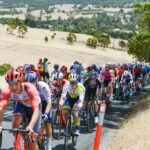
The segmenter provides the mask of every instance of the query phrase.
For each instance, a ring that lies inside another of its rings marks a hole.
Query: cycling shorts
[[[66,109],[72,109],[74,105],[74,104],[79,103],[79,97],[73,98],[72,98],[68,95],[65,101],[63,108]]]
[[[104,87],[108,87],[108,84],[112,81],[110,80],[104,80],[102,83],[102,84]]]
[[[95,89],[90,89],[86,91],[85,96],[85,101],[89,101],[91,98],[95,100],[97,98],[96,91],[97,93],[97,88],[93,88]]]
[[[26,119],[30,120],[28,121],[30,122],[32,117],[33,111],[32,107],[28,107],[18,102],[16,102],[14,109],[13,115],[20,115]],[[40,114],[36,123],[33,129],[36,134],[38,134],[41,127],[41,111],[40,109]]]

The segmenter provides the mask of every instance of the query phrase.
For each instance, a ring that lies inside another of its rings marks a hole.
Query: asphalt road
[[[131,107],[141,100],[142,100],[142,98],[149,94],[150,94],[150,87],[147,87],[141,91],[140,95],[133,96],[129,104],[122,105],[120,102],[121,101],[113,100],[112,99],[112,104],[111,109],[106,111],[105,119],[104,124],[103,133],[101,141],[101,150],[107,150],[107,146],[109,143],[113,135],[118,128],[118,125],[119,127],[121,121],[126,118],[126,116],[130,113],[131,109]],[[96,129],[94,129],[92,133],[88,134],[87,135],[86,128],[87,127],[81,126],[81,134],[78,139],[77,144],[77,145],[74,149],[71,144],[70,142],[69,149],[70,150],[92,150],[95,134]],[[13,135],[7,132],[3,132],[3,137],[2,150],[12,150],[13,140]],[[13,103],[14,102],[10,101],[5,114],[4,117],[3,127],[6,128],[11,128],[12,118],[12,107]],[[63,150],[64,138],[63,140],[63,136],[60,140],[57,140],[53,139],[52,144],[52,149],[55,150]]]

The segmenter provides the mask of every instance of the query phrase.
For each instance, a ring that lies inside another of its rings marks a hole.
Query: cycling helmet
[[[79,62],[77,61],[75,61],[74,64],[79,64]]]
[[[60,70],[62,73],[67,72],[67,67],[66,66],[62,66],[60,69]]]
[[[64,77],[62,72],[59,72],[55,74],[54,77],[55,80],[63,79],[63,77]]]
[[[97,77],[97,73],[95,71],[91,71],[93,72],[90,72],[89,77],[92,79],[96,79]]]
[[[124,74],[126,76],[129,74],[128,71],[125,71]]]
[[[54,69],[58,70],[59,69],[59,65],[57,64],[55,64],[54,67]]]
[[[10,84],[12,84],[22,81],[22,74],[20,70],[18,69],[10,69],[7,73],[5,78],[7,83]]]
[[[32,71],[28,73],[27,73],[25,77],[25,81],[27,82],[34,83],[37,81],[38,81],[38,77],[36,73]]]
[[[84,79],[88,77],[88,72],[89,71],[85,70],[83,72],[83,77]]]
[[[36,70],[35,65],[32,64],[30,65],[31,71],[35,71]]]
[[[71,73],[69,77],[69,81],[73,84],[77,84],[78,82],[77,78],[78,80],[78,77],[76,73]]]
[[[92,71],[92,66],[88,66],[87,68],[88,72]]]
[[[105,71],[109,71],[110,69],[110,67],[109,66],[105,66]]]
[[[77,72],[80,72],[82,69],[80,65],[74,65],[73,69]]]
[[[25,64],[24,67],[26,72],[30,72],[31,71],[31,67],[30,64]]]

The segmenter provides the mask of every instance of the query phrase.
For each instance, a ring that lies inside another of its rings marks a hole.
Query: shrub
[[[2,76],[6,74],[8,70],[11,70],[9,69],[14,68],[9,64],[4,64],[0,65],[0,75]]]

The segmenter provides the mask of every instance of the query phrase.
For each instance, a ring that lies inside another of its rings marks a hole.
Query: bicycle
[[[129,103],[130,91],[129,85],[128,84],[123,82],[122,84],[121,82],[121,88],[120,86],[121,90],[121,97],[122,103],[124,106],[126,100],[128,104]]]
[[[40,150],[46,150],[46,147],[45,149],[46,145],[46,141],[45,130],[45,122],[43,114],[42,116],[42,121],[41,128],[38,135],[38,146]]]
[[[3,128],[0,134],[0,149],[2,149],[2,132],[4,131],[8,131],[10,133],[16,134],[15,137],[15,141],[13,149],[18,150],[27,150],[31,149],[29,147],[29,142],[30,140],[33,144],[35,142],[32,137],[32,136],[29,135],[29,131],[24,129],[15,129],[17,128],[13,129],[9,129]],[[24,142],[21,146],[21,142],[23,140]]]
[[[88,109],[83,112],[83,117],[84,123],[87,127],[87,132],[90,133],[92,132],[93,128],[95,128],[95,123],[94,118],[95,120],[95,114],[94,101],[92,98],[89,102],[88,107]]]
[[[66,150],[68,150],[68,142],[71,138],[72,140],[73,147],[76,146],[78,135],[75,135],[76,127],[76,125],[74,125],[73,120],[73,114],[74,110],[71,110],[68,115],[66,124],[65,133],[64,148]]]
[[[53,110],[52,121],[52,133],[54,138],[56,139],[60,139],[60,137],[62,132],[63,126],[67,125],[66,124],[66,121],[64,115],[63,116],[63,112],[60,108],[59,110],[59,100],[55,100],[54,102],[53,100],[53,106],[56,106],[52,108],[57,108]],[[59,99],[61,98],[56,98]]]

